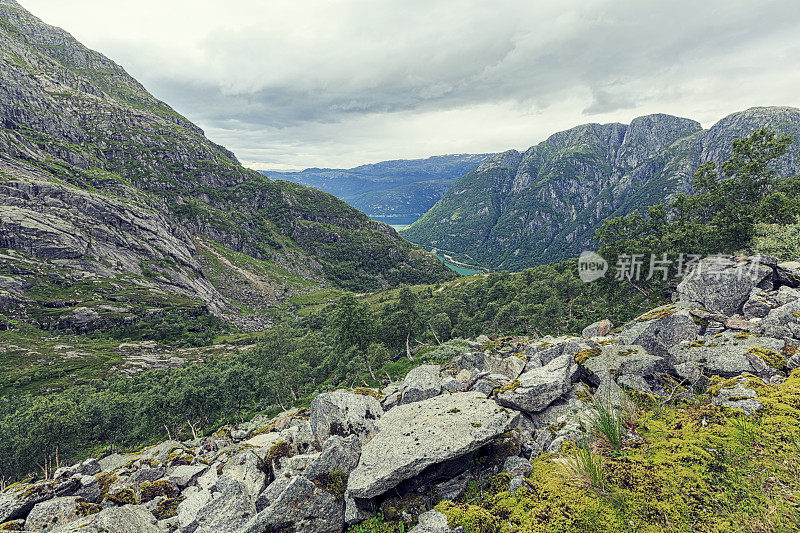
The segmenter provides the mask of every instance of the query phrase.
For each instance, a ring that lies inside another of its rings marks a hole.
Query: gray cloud
[[[528,0],[477,1],[417,0],[402,2],[355,0],[343,2],[231,1],[222,15],[217,2],[172,2],[157,20],[141,18],[133,10],[118,14],[98,0],[75,0],[65,7],[55,0],[21,0],[44,20],[64,26],[79,38],[123,64],[152,91],[205,128],[213,139],[229,146],[248,164],[261,167],[344,166],[379,159],[459,151],[484,151],[526,147],[557,130],[588,121],[624,121],[649,111],[682,114],[707,122],[752,105],[798,105],[800,11],[793,0],[646,2],[631,0],[532,2]],[[94,9],[95,19],[87,21],[73,14],[80,5]],[[156,0],[144,0],[138,4],[144,10]]]

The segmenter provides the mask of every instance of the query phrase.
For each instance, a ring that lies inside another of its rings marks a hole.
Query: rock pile
[[[586,328],[582,336],[548,337],[536,340],[480,338],[446,364],[415,367],[405,378],[378,391],[370,389],[342,390],[320,394],[307,409],[288,411],[271,420],[257,419],[192,442],[168,441],[131,455],[112,455],[57,470],[53,479],[13,485],[0,495],[0,521],[4,528],[59,532],[112,531],[204,533],[223,531],[255,533],[272,532],[337,533],[379,511],[387,518],[403,517],[418,523],[414,533],[452,533],[443,515],[430,509],[432,501],[456,499],[473,481],[481,482],[503,471],[510,478],[509,491],[522,486],[531,468],[530,459],[544,452],[557,453],[565,441],[582,436],[581,421],[592,416],[596,403],[624,405],[631,396],[644,394],[664,398],[691,395],[696,388],[712,386],[715,403],[752,413],[762,408],[750,380],[779,383],[800,363],[800,265],[761,257],[706,260],[679,285],[674,303],[651,310],[615,330],[607,320]]]

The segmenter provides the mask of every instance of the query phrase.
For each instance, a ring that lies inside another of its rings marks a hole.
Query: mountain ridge
[[[587,124],[556,133],[522,153],[512,150],[486,160],[472,172],[463,177],[418,221],[400,233],[407,239],[428,249],[440,249],[473,263],[498,269],[517,269],[578,255],[581,251],[592,247],[595,230],[604,219],[625,214],[692,190],[693,174],[699,164],[711,160],[721,163],[729,153],[732,140],[745,136],[761,126],[772,127],[783,133],[793,133],[797,144],[800,134],[800,110],[783,107],[761,107],[728,115],[706,131],[694,120],[660,114],[638,117],[629,124]],[[798,157],[792,152],[777,162],[780,175],[794,174],[800,169]]]
[[[362,165],[348,169],[309,168],[296,172],[287,172],[263,170],[258,171],[271,178],[291,181],[326,191],[345,201],[350,205],[371,216],[384,217],[418,217],[428,210],[457,179],[474,168],[490,154],[449,154],[417,159],[397,159]]]
[[[46,268],[57,263],[62,274],[99,280],[121,275],[127,283],[157,291],[174,291],[202,301],[216,315],[238,314],[244,300],[262,299],[266,308],[313,286],[351,287],[366,290],[451,277],[437,259],[405,242],[388,226],[375,222],[331,195],[295,184],[276,182],[241,166],[234,153],[207,139],[201,129],[149,93],[118,64],[79,43],[67,32],[43,22],[12,1],[0,4],[0,186],[0,246]],[[238,266],[258,278],[258,284],[233,270],[219,269],[217,253],[238,260]],[[23,313],[26,297],[19,294],[5,313]],[[76,302],[63,310],[66,315],[81,305]],[[118,320],[136,320],[129,312]]]

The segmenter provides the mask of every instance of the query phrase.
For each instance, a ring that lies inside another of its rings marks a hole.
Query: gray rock
[[[219,465],[215,463],[210,466],[207,471],[197,478],[197,486],[201,489],[212,489],[216,486],[219,476],[217,469]]]
[[[510,477],[515,477],[519,475],[526,475],[534,469],[529,461],[519,456],[513,456],[507,458],[503,466],[502,472],[509,474]]]
[[[681,302],[698,304],[709,311],[729,316],[741,312],[743,304],[747,301],[753,288],[758,287],[765,289],[772,289],[771,277],[773,273],[772,268],[754,261],[741,261],[737,262],[726,258],[707,258],[700,261],[697,267],[689,272],[677,287],[677,294]]]
[[[747,301],[743,304],[742,313],[745,319],[760,318],[765,318],[771,309],[778,306],[777,301],[773,298],[774,293],[755,288],[751,292]]]
[[[613,323],[607,319],[603,319],[588,326],[582,330],[582,337],[587,338],[599,337],[603,337],[607,335],[613,328]]]
[[[462,528],[451,529],[448,525],[446,516],[436,510],[432,510],[421,514],[418,518],[418,524],[409,533],[459,533],[464,532]]]
[[[442,393],[442,384],[439,375],[439,365],[427,364],[413,368],[405,377],[401,391],[401,395],[400,404],[407,404],[424,400],[437,396]]]
[[[254,500],[266,486],[266,474],[262,469],[262,463],[259,457],[250,450],[246,449],[231,457],[222,469],[221,477],[227,478],[238,481],[244,486],[250,497]]]
[[[741,410],[748,414],[751,414],[763,408],[763,404],[758,399],[758,394],[752,389],[746,387],[746,379],[740,379],[732,386],[723,388],[713,400],[713,404],[723,405],[732,408]]]
[[[369,498],[379,495],[422,472],[428,466],[462,456],[479,448],[516,425],[519,415],[502,408],[492,401],[473,391],[435,397],[424,401],[396,407],[379,420],[376,435],[363,446],[360,462],[349,478],[348,493],[354,498]]]
[[[519,475],[512,478],[509,483],[508,492],[514,494],[520,489],[526,485],[524,476]]]
[[[648,383],[642,376],[635,374],[625,374],[618,377],[616,381],[619,386],[643,393],[652,395],[655,393]]]
[[[205,489],[201,489],[187,495],[188,490],[183,495],[187,498],[178,505],[177,512],[178,525],[185,530],[190,529],[192,524],[194,524],[201,509],[211,502],[212,498],[212,494],[210,490]]]
[[[231,439],[232,439],[236,442],[241,441],[246,439],[248,434],[246,431],[238,429],[231,431],[230,436],[231,434]]]
[[[310,407],[310,422],[313,433],[317,440],[322,443],[331,435],[337,435],[343,437],[350,435],[356,435],[362,442],[373,433],[377,421],[383,414],[383,410],[379,402],[374,397],[361,395],[342,390],[338,390],[333,392],[321,394],[312,401]]]
[[[280,476],[275,478],[259,496],[256,500],[255,505],[256,511],[259,512],[268,507],[285,491],[292,478],[290,477]]]
[[[800,300],[795,300],[771,310],[764,319],[760,323],[763,329],[763,334],[775,338],[791,338],[800,339]]]
[[[505,356],[493,355],[486,358],[486,370],[493,374],[501,374],[512,380],[516,379],[523,371],[526,365],[526,361],[513,355]]]
[[[785,343],[781,340],[757,336],[741,332],[725,332],[710,339],[696,341],[692,343],[683,343],[670,350],[672,358],[678,363],[690,362],[699,365],[706,375],[716,375],[724,377],[734,377],[744,373],[750,373],[766,379],[781,372],[777,369],[769,367],[760,354],[765,350],[779,358],[783,357],[781,353]]]
[[[96,514],[75,520],[52,530],[53,533],[164,533],[155,525],[156,521],[151,512],[141,505],[126,505],[121,507],[110,507]]]
[[[213,499],[198,511],[197,515],[195,533],[215,533],[223,531],[239,531],[255,513],[255,507],[247,490],[243,484],[235,480],[222,476],[217,482],[218,493],[214,495]]]
[[[690,361],[690,362],[681,363],[674,366],[675,371],[678,377],[683,381],[693,384],[702,384],[705,380],[705,378],[701,364],[697,362]]]
[[[48,532],[58,526],[66,524],[79,518],[77,511],[78,498],[74,496],[55,498],[36,504],[26,518],[24,531],[37,531]]]
[[[443,500],[453,501],[461,495],[473,477],[469,470],[447,480],[433,485],[433,493]]]
[[[118,453],[114,453],[100,459],[98,462],[102,472],[112,472],[126,464],[131,460],[131,456],[124,456]]]
[[[74,493],[74,496],[82,498],[90,502],[96,502],[100,496],[100,489],[98,481],[96,477],[92,475],[77,474],[77,475],[73,477],[77,479],[80,485]]]
[[[548,336],[527,346],[525,350],[525,354],[528,359],[524,371],[527,372],[533,369],[546,365],[555,359],[567,355],[573,356],[580,351],[587,349],[597,348],[599,345],[594,341],[580,337],[564,336],[554,338]]]
[[[619,336],[620,342],[624,344],[641,346],[651,354],[662,356],[668,355],[669,348],[683,341],[690,341],[696,339],[701,329],[692,316],[687,308],[682,308],[676,305],[670,305],[655,309],[626,324]]]
[[[669,371],[671,367],[667,358],[649,354],[642,346],[621,344],[611,344],[602,347],[599,354],[585,359],[581,364],[586,373],[586,377],[594,384],[599,384],[611,375],[632,374],[647,378],[661,374]]]
[[[795,369],[800,368],[800,353],[798,353],[792,356],[791,356],[787,362],[787,366],[790,371]]]
[[[369,499],[356,499],[346,493],[345,496],[345,510],[344,517],[346,525],[353,525],[365,521],[374,515],[373,508],[373,500]]]
[[[72,496],[80,487],[80,481],[75,477],[59,481],[44,481],[12,487],[0,494],[0,523],[25,517],[35,505],[55,497],[66,496]]]
[[[473,385],[472,390],[479,392],[488,397],[497,389],[507,385],[512,382],[505,374],[491,374],[481,378]]]
[[[196,465],[180,465],[174,468],[168,475],[168,480],[172,483],[181,488],[189,484],[209,468],[208,466],[201,464]]]
[[[609,376],[602,380],[595,393],[594,397],[596,401],[606,406],[610,405],[618,408],[626,405],[629,400],[628,396],[610,376]]]
[[[528,412],[537,412],[544,409],[568,390],[573,381],[577,379],[578,366],[571,355],[563,355],[544,366],[527,371],[511,384],[508,390],[500,392],[497,396],[497,400],[500,404],[511,408]]]
[[[442,387],[444,391],[451,392],[457,392],[462,390],[463,384],[459,380],[452,376],[444,376],[442,379]]]
[[[340,533],[344,526],[344,501],[336,499],[333,495],[316,487],[314,483],[303,477],[294,477],[281,495],[267,508],[261,511],[249,521],[243,529],[242,533],[268,533],[279,532],[316,533]]]
[[[354,434],[346,438],[342,438],[338,436],[332,436],[326,441],[320,454],[310,465],[303,474],[309,479],[313,480],[321,474],[326,474],[337,470],[348,475],[357,466],[362,448],[361,443]]]

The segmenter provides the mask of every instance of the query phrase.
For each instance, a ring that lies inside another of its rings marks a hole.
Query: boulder
[[[571,355],[563,355],[544,366],[527,371],[511,384],[501,388],[497,396],[497,400],[501,405],[526,412],[537,412],[542,410],[567,391],[570,386],[577,378],[578,366]]]
[[[503,356],[496,354],[486,358],[486,370],[493,374],[500,374],[505,376],[511,380],[517,379],[524,370],[526,365],[526,361],[514,355]]]
[[[603,319],[588,326],[582,330],[582,337],[586,338],[601,337],[607,336],[613,328],[613,323],[607,319]]]
[[[344,502],[328,492],[318,487],[311,481],[303,477],[294,477],[280,496],[268,507],[260,512],[249,521],[242,530],[243,533],[272,533],[276,532],[287,533],[293,532],[300,533],[341,533],[344,527]]]
[[[643,347],[635,345],[617,344],[605,345],[600,349],[579,358],[589,381],[597,386],[610,376],[629,374],[650,378],[669,371],[672,367],[666,358],[648,353]]]
[[[770,310],[760,323],[764,335],[775,338],[789,338],[800,339],[800,300],[795,300]]]
[[[55,497],[66,496],[73,496],[80,487],[80,481],[75,476],[66,480],[56,481],[42,481],[31,484],[12,487],[0,494],[0,523],[25,517],[35,505]]]
[[[400,404],[407,404],[424,400],[437,396],[442,393],[442,384],[439,375],[439,365],[429,364],[414,367],[405,377],[401,391],[401,395]]]
[[[462,528],[451,529],[448,525],[447,517],[443,514],[435,510],[431,510],[418,516],[418,524],[409,533],[459,533],[464,532]]]
[[[376,435],[364,445],[358,466],[350,475],[347,492],[354,498],[370,498],[379,495],[422,472],[426,467],[465,455],[481,447],[516,425],[519,414],[500,407],[496,402],[486,399],[479,392],[471,391],[435,397],[424,401],[396,407],[378,421]]]
[[[743,304],[747,301],[753,288],[757,287],[768,290],[772,290],[772,279],[773,269],[761,263],[755,258],[743,261],[735,261],[729,258],[712,257],[704,259],[678,284],[677,291],[679,301],[699,305],[711,312],[721,313],[729,316],[741,312]]]
[[[179,465],[172,470],[168,476],[168,480],[175,485],[182,488],[191,483],[206,470],[208,469],[208,466],[201,464],[197,465]],[[148,479],[142,479],[138,481],[150,480]]]
[[[743,332],[725,332],[708,339],[703,339],[688,343],[683,343],[669,350],[675,363],[693,363],[701,367],[706,375],[716,375],[724,377],[734,377],[744,373],[750,373],[766,379],[781,373],[786,363],[785,357],[782,353],[785,343],[781,340],[758,336]]]
[[[266,486],[266,474],[262,469],[262,461],[253,451],[245,449],[229,459],[222,470],[221,476],[227,478],[240,482],[244,486],[253,501]]]
[[[194,533],[215,533],[223,531],[239,531],[255,513],[255,507],[245,486],[237,481],[223,476],[218,480],[217,487],[218,491],[207,504],[197,511],[196,520],[189,526],[194,528]]]
[[[110,507],[98,513],[69,522],[52,530],[53,533],[162,533],[161,529],[156,526],[156,520],[151,512],[143,506],[137,505],[126,505],[119,507]]]
[[[513,456],[507,458],[503,466],[502,472],[509,474],[510,477],[515,477],[519,475],[527,475],[534,469],[529,461],[519,456]]]
[[[196,522],[198,514],[212,499],[212,494],[210,490],[205,489],[201,489],[192,492],[186,491],[182,494],[186,499],[179,504],[177,510],[178,525],[185,530],[190,529],[190,525]]]
[[[66,524],[79,518],[78,511],[78,505],[79,501],[84,501],[77,497],[72,496],[55,498],[36,504],[26,518],[24,531],[37,531],[48,532],[58,526]]]
[[[310,465],[305,470],[304,475],[312,481],[322,474],[328,474],[336,470],[348,475],[357,466],[362,448],[361,443],[355,435],[344,438],[337,436],[331,436],[324,444],[322,451]]]
[[[763,404],[758,399],[758,395],[756,391],[746,386],[747,379],[741,377],[733,385],[722,388],[714,398],[713,403],[719,405],[723,405],[735,409],[740,409],[749,415],[763,408]]]
[[[528,345],[525,349],[525,354],[528,359],[524,371],[527,372],[533,369],[546,365],[555,359],[565,355],[573,356],[577,353],[584,350],[596,348],[600,346],[594,341],[579,337],[567,336],[563,336],[554,338],[549,336]]]
[[[641,346],[654,355],[667,356],[671,347],[683,341],[696,339],[701,329],[692,316],[688,308],[675,305],[669,305],[655,309],[626,324],[619,336],[620,342],[624,344]]]
[[[310,407],[310,421],[312,432],[317,440],[322,444],[331,435],[346,437],[350,435],[356,435],[363,443],[374,431],[376,422],[383,414],[383,410],[379,402],[371,396],[357,394],[342,390],[338,390],[333,392],[321,394],[312,401]]]

